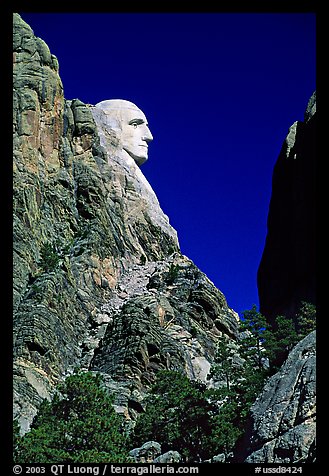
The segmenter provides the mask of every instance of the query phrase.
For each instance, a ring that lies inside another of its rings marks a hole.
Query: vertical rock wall
[[[261,394],[256,401],[251,410],[252,422],[252,427],[249,450],[249,454],[244,462],[251,463],[311,463],[316,461],[315,449],[316,442],[316,335],[314,330],[294,347],[280,371],[268,380]]]
[[[272,192],[268,217],[268,227],[266,241],[257,276],[260,307],[260,311],[272,323],[277,315],[284,315],[293,318],[300,305],[301,301],[316,303],[316,259],[315,255],[316,243],[315,231],[316,203],[315,175],[316,171],[316,138],[315,134],[316,116],[316,97],[315,92],[309,101],[305,114],[304,122],[297,121],[290,128],[273,171]]]
[[[160,369],[181,370],[191,378],[205,381],[212,362],[218,337],[223,334],[234,341],[239,333],[239,317],[227,304],[225,297],[189,259],[181,254],[176,234],[149,184],[137,166],[127,167],[107,140],[102,121],[94,107],[77,100],[65,101],[56,59],[45,44],[16,13],[14,19],[14,131],[13,199],[14,217],[13,255],[14,271],[14,414],[24,432],[28,429],[42,399],[51,397],[55,385],[76,368],[102,373],[107,388],[116,395],[115,408],[130,419],[143,409],[143,396]],[[309,104],[304,124],[293,125],[282,150],[272,183],[284,184],[282,197],[275,185],[270,209],[268,237],[259,273],[259,285],[262,311],[267,314],[289,308],[293,296],[300,298],[300,289],[311,289],[309,267],[313,262],[310,251],[313,238],[311,198],[313,194],[311,157],[315,102]],[[288,462],[301,458],[312,462],[314,445],[314,340],[312,336],[296,347],[279,374],[270,380],[253,408],[253,431],[243,449],[247,461]],[[281,231],[276,232],[278,220],[291,238],[284,240]],[[306,171],[310,171],[308,188],[304,179]],[[296,290],[288,286],[293,276]],[[273,248],[279,261],[273,264]],[[289,261],[280,259],[290,253]],[[305,230],[304,220],[311,225]]]
[[[223,331],[235,339],[239,316],[228,308],[225,298],[192,262],[180,254],[176,231],[170,225],[151,187],[137,166],[127,166],[106,141],[101,119],[93,107],[78,100],[65,101],[57,60],[18,14],[14,18],[14,219],[14,413],[23,431],[27,430],[42,399],[51,397],[55,384],[75,368],[92,369],[103,372],[110,386],[119,389],[113,378],[120,376],[120,394],[132,375],[137,389],[142,390],[152,379],[158,368],[181,368],[191,376],[205,378],[213,356],[215,340]]]

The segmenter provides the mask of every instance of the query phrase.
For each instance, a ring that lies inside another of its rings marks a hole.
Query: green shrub
[[[171,284],[175,281],[178,276],[179,272],[179,265],[171,264],[171,265],[167,274],[165,280],[167,284]]]
[[[302,339],[316,328],[316,305],[302,301],[299,309],[296,315],[297,326],[297,330],[299,338]]]
[[[56,246],[49,243],[45,243],[41,249],[41,259],[39,263],[40,267],[46,272],[52,271],[56,269],[58,267],[60,259],[59,253],[57,251]]]
[[[131,444],[136,447],[141,445],[149,440],[154,440],[161,444],[163,453],[170,450],[176,450],[184,457],[185,461],[201,461],[215,454],[218,446],[213,433],[214,416],[218,411],[217,405],[208,398],[206,386],[196,381],[191,381],[184,375],[178,372],[170,371],[160,371],[157,376],[157,380],[152,388],[147,400],[147,408],[145,413],[141,415],[137,421],[131,440]]]
[[[84,462],[92,463],[107,462],[129,462],[129,457],[125,448],[126,438],[123,428],[122,418],[116,414],[112,406],[113,400],[101,386],[101,379],[99,375],[93,376],[90,372],[74,374],[66,379],[64,383],[58,387],[58,391],[53,398],[51,402],[44,400],[34,420],[30,431],[16,441],[14,451],[15,463],[53,463]]]

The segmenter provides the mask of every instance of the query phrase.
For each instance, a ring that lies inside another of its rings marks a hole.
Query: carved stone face
[[[106,100],[95,105],[104,111],[107,117],[107,126],[111,129],[115,131],[123,149],[133,158],[138,165],[142,165],[148,158],[148,142],[152,141],[153,137],[149,129],[146,117],[142,111],[134,104],[125,100]]]

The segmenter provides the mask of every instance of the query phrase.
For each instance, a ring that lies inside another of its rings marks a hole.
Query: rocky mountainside
[[[278,314],[293,318],[302,301],[316,304],[316,287],[315,228],[316,206],[315,176],[316,164],[316,139],[315,135],[316,113],[316,93],[314,93],[308,103],[305,113],[304,122],[296,121],[290,128],[273,171],[272,192],[268,217],[268,228],[265,246],[258,272],[258,287],[260,307],[260,311],[271,323]]]
[[[211,362],[217,337],[223,333],[235,339],[238,327],[238,315],[228,307],[224,296],[191,261],[180,253],[176,232],[163,212],[151,187],[135,162],[129,166],[116,155],[113,144],[108,143],[101,121],[93,107],[78,100],[65,101],[57,61],[46,45],[16,13],[14,19],[14,332],[14,414],[18,418],[23,431],[27,431],[42,398],[50,398],[55,385],[75,368],[94,369],[106,374],[108,383],[118,394],[117,407],[127,414],[139,405],[140,393],[151,382],[158,368],[183,369],[189,376],[204,379]]]
[[[181,253],[177,236],[150,185],[135,162],[126,162],[118,153],[116,145],[106,131],[104,120],[98,109],[79,100],[65,100],[56,57],[51,54],[47,46],[16,13],[14,17],[13,128],[14,161],[13,170],[14,195],[13,199],[14,329],[14,415],[24,433],[28,430],[42,400],[51,398],[56,385],[77,368],[101,373],[106,386],[115,396],[115,409],[131,421],[143,410],[145,395],[160,369],[179,370],[189,377],[206,383],[219,337],[225,335],[233,348],[240,337],[238,314],[228,307],[225,297],[193,262]],[[313,458],[314,412],[314,336],[310,335],[295,348],[281,371],[270,379],[253,408],[251,428],[241,452],[246,462],[263,461],[272,462]],[[152,459],[164,462],[155,441],[151,444]],[[151,445],[147,444],[135,451],[145,459]],[[177,454],[174,450],[165,461],[176,461]],[[290,140],[292,153],[301,153]]]

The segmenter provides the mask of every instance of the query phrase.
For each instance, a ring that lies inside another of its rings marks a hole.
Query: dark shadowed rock
[[[316,195],[315,186],[316,148],[315,128],[316,120],[316,96],[314,92],[309,102],[305,114],[304,122],[296,121],[290,128],[273,171],[272,192],[268,217],[268,228],[265,246],[258,272],[258,287],[260,307],[260,311],[272,324],[276,315],[284,315],[293,318],[302,301],[316,304],[316,283],[315,238]]]

